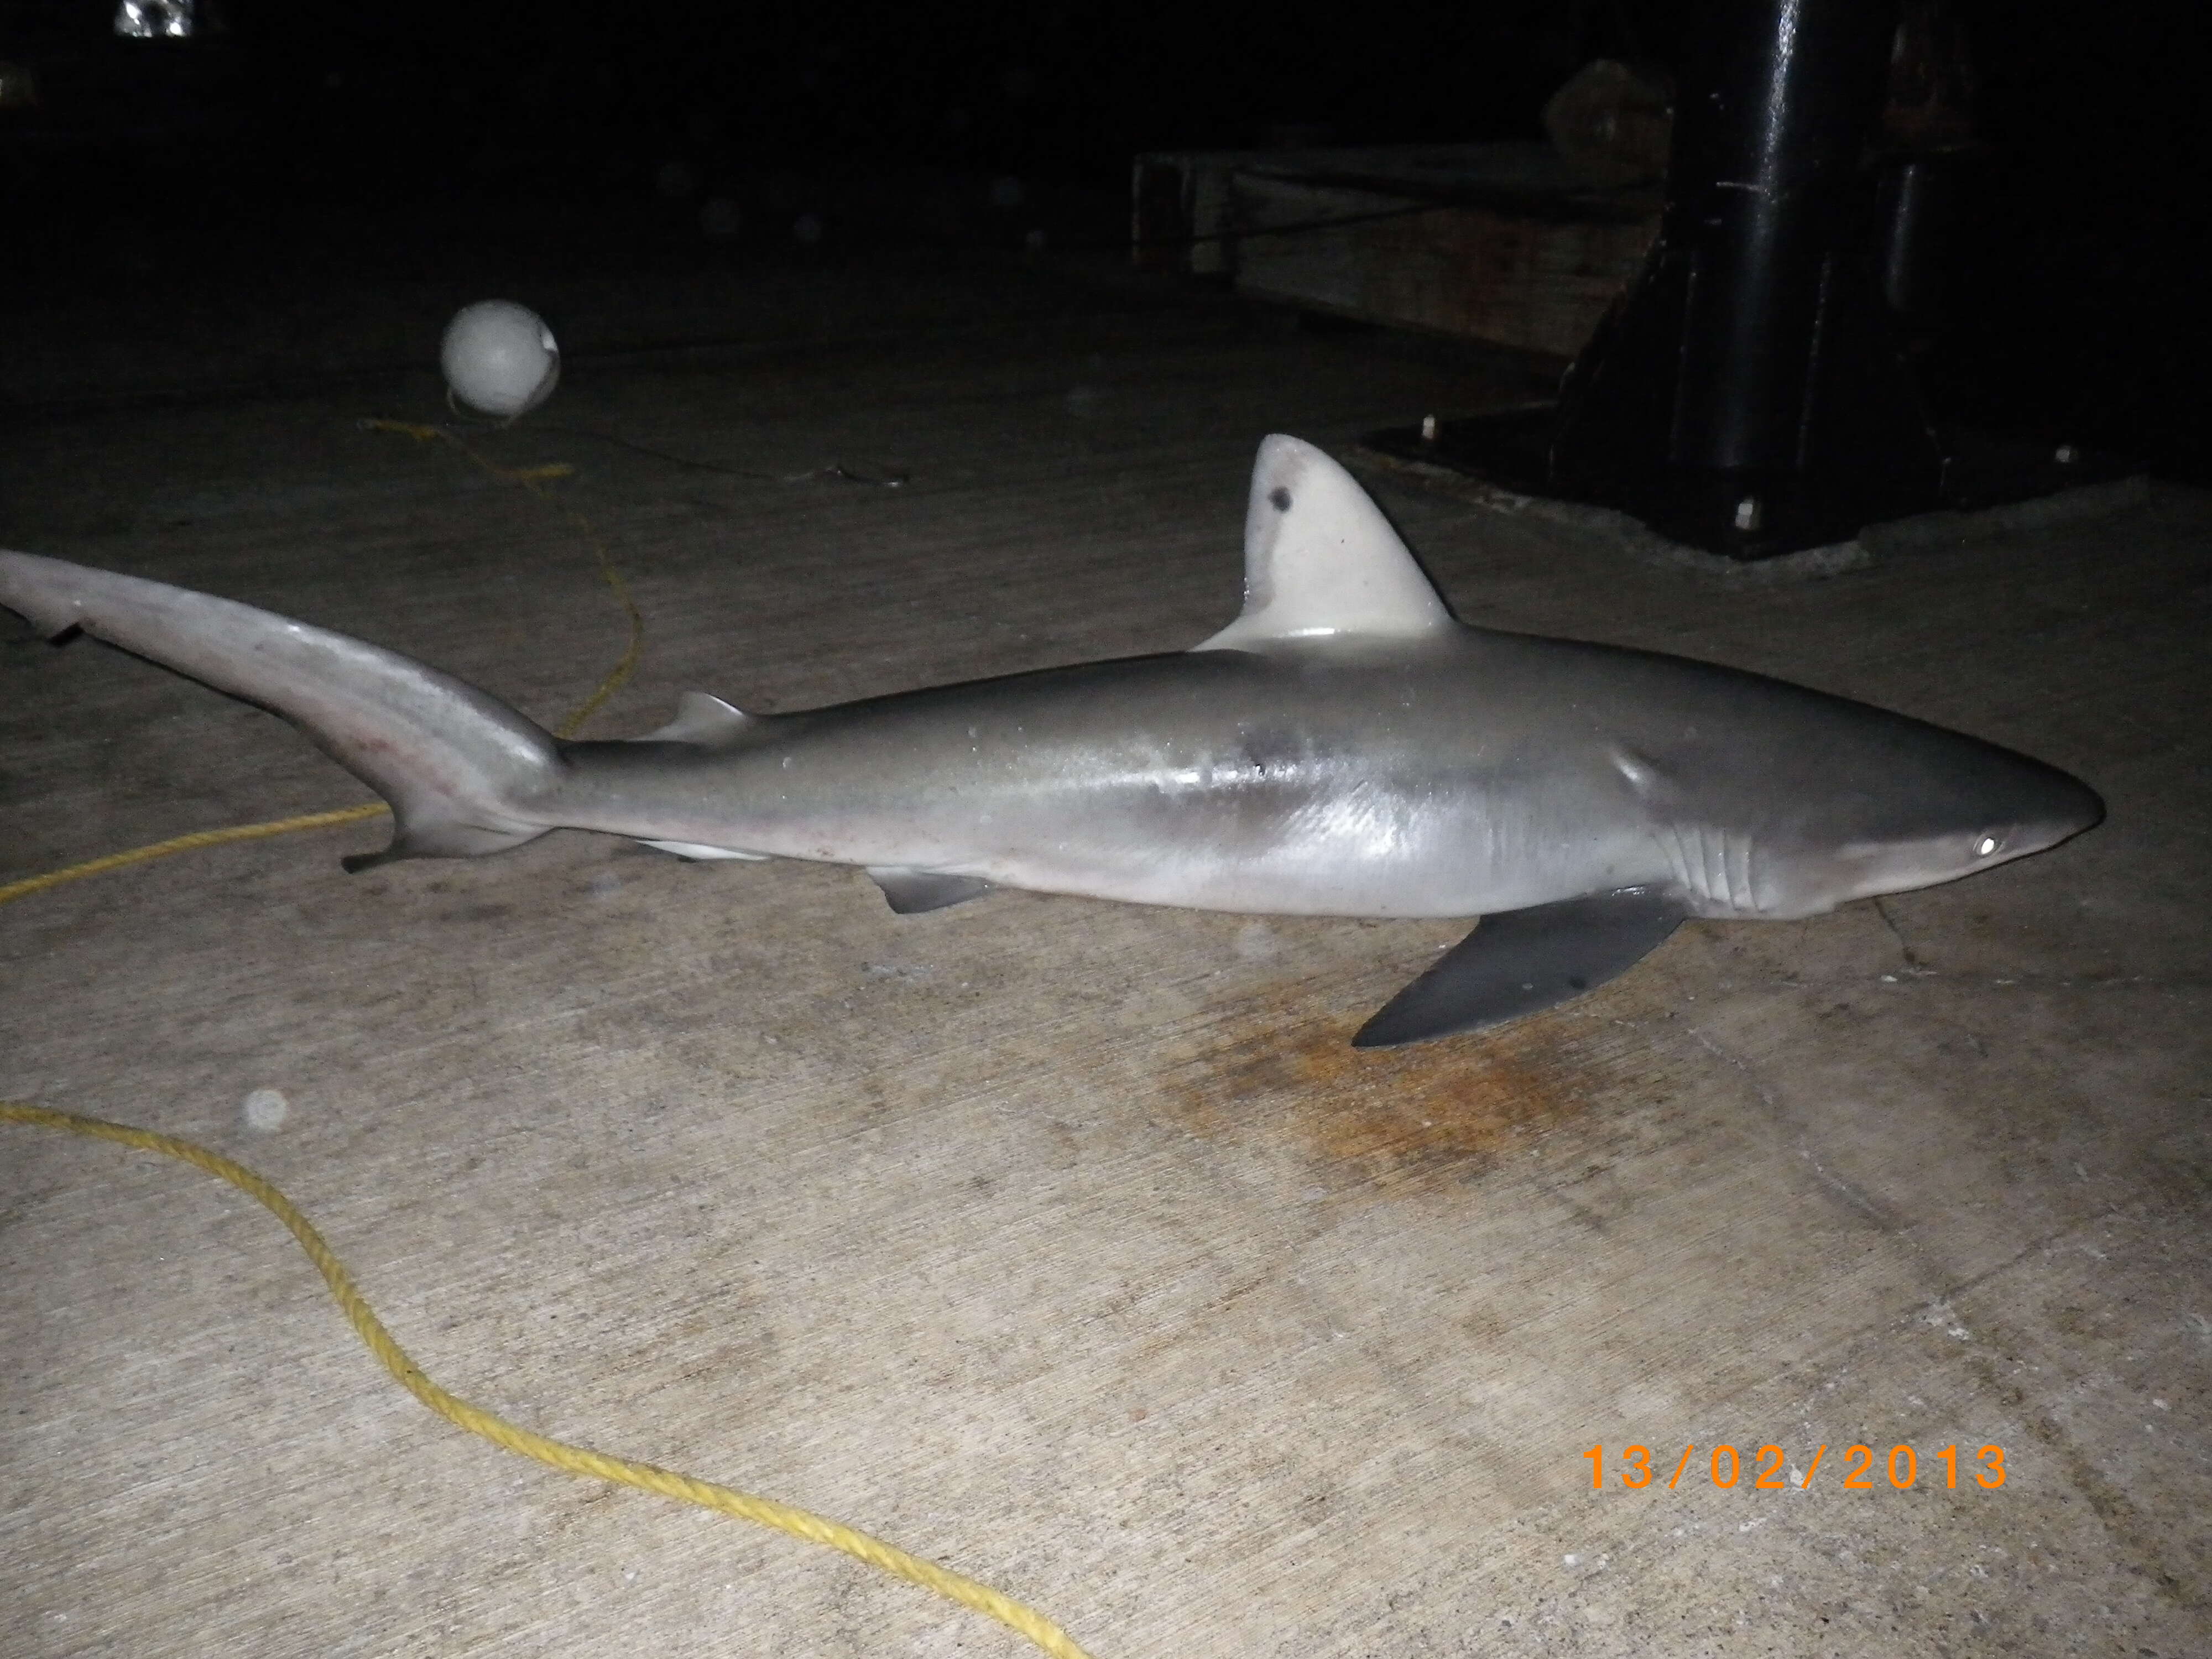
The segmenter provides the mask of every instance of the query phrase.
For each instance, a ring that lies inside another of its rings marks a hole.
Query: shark
[[[1003,889],[1255,915],[1475,920],[1474,930],[1364,1022],[1355,1046],[1391,1046],[1479,1030],[1577,997],[1633,967],[1687,921],[1790,921],[1973,874],[2051,848],[2100,821],[2100,797],[2069,775],[2009,750],[1875,707],[1712,663],[1610,645],[1479,628],[1458,621],[1382,511],[1341,465],[1309,442],[1276,434],[1260,445],[1244,519],[1244,602],[1235,621],[1188,650],[1043,669],[766,716],[698,691],[684,695],[670,722],[632,739],[563,741],[486,692],[389,649],[203,592],[26,553],[0,550],[0,601],[56,641],[83,632],[282,715],[392,806],[391,844],[344,865],[492,854],[562,828],[624,837],[690,859],[809,860],[865,868],[898,914],[928,912]]]

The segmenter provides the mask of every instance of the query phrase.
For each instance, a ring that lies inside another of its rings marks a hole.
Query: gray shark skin
[[[392,804],[397,828],[389,848],[346,863],[496,852],[560,827],[617,834],[691,857],[792,858],[865,866],[900,912],[935,908],[999,887],[1258,915],[1491,918],[1374,1017],[1353,1041],[1375,1047],[1479,1029],[1565,1000],[1631,967],[1686,919],[1793,919],[1960,877],[2049,848],[2100,821],[2103,806],[2086,786],[2034,760],[1888,712],[1725,667],[1649,653],[1467,627],[1454,620],[1393,529],[1347,472],[1312,446],[1278,434],[1261,446],[1246,520],[1246,604],[1236,622],[1192,651],[1027,672],[764,718],[694,692],[669,726],[631,741],[562,742],[477,689],[380,647],[202,593],[25,554],[0,551],[0,600],[54,639],[80,629],[280,714]]]

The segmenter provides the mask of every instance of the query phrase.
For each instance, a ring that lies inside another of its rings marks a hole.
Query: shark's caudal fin
[[[496,851],[533,839],[552,825],[533,815],[530,804],[556,783],[563,766],[553,737],[512,709],[464,683],[390,651],[242,605],[156,582],[0,549],[0,604],[20,613],[52,639],[80,630],[269,709],[299,726],[319,747],[392,804],[398,828],[386,852],[346,860],[349,869],[414,856],[465,856]]]
[[[1378,507],[1344,468],[1316,447],[1281,434],[1263,440],[1254,468],[1245,525],[1245,604],[1238,619],[1196,649],[1254,648],[1271,641],[1346,635],[1408,640],[1449,632],[1457,626],[1433,586]]]

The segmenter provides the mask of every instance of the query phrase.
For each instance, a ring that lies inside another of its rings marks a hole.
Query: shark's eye
[[[2002,838],[1996,834],[1984,834],[1975,843],[1975,854],[1978,857],[1987,857],[1999,850],[2002,844]]]

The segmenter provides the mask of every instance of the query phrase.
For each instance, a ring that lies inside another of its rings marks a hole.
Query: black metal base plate
[[[1875,518],[1819,489],[1776,489],[1777,481],[1734,481],[1716,477],[1684,491],[1688,511],[1648,523],[1661,534],[1708,552],[1747,563],[1848,540]],[[1363,440],[1367,447],[1395,459],[1443,467],[1520,495],[1616,507],[1621,504],[1562,494],[1548,483],[1549,452],[1558,406],[1548,404],[1375,433]],[[2116,480],[2136,470],[2119,456],[2026,441],[1973,429],[1950,429],[1941,434],[1943,460],[1939,496],[1930,507],[1976,510],[2054,494],[2074,486]],[[1719,499],[1757,494],[1766,507],[1759,524],[1742,527],[1730,521],[1724,505],[1705,512],[1693,510],[1698,493]]]

